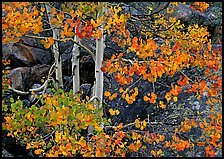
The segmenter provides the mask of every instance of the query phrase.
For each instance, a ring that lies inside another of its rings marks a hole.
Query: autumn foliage
[[[44,31],[43,18],[47,14],[43,3],[17,2],[6,2],[1,5],[4,13],[2,19],[3,43],[18,42],[21,37],[38,37],[45,48],[51,47],[55,41],[64,41],[71,40],[75,34],[80,38],[89,38],[99,39],[104,35],[110,36],[110,40],[116,43],[119,47],[124,48],[123,52],[115,53],[109,59],[104,61],[101,71],[112,76],[119,86],[118,90],[104,90],[104,101],[112,101],[118,98],[123,99],[128,105],[133,106],[139,98],[156,110],[163,111],[173,110],[175,103],[177,107],[181,99],[180,93],[188,93],[200,100],[202,95],[207,97],[206,106],[204,111],[184,109],[180,114],[168,115],[167,120],[159,121],[152,121],[150,117],[143,120],[139,118],[133,119],[133,122],[127,124],[111,122],[114,116],[119,116],[120,110],[109,108],[110,118],[105,118],[103,108],[98,108],[94,103],[80,100],[79,95],[74,96],[72,92],[57,91],[53,90],[53,95],[45,94],[39,97],[42,104],[24,108],[21,100],[10,99],[11,104],[9,109],[3,102],[4,121],[1,126],[8,131],[8,136],[14,137],[28,149],[32,149],[37,156],[51,157],[56,156],[110,157],[115,156],[151,156],[155,157],[166,156],[189,156],[192,151],[202,150],[201,156],[214,157],[222,148],[222,116],[220,103],[222,98],[222,79],[219,75],[222,68],[222,51],[213,49],[207,28],[197,24],[187,27],[174,17],[167,18],[162,14],[153,14],[153,9],[149,6],[149,14],[151,18],[149,22],[150,30],[140,31],[138,35],[133,36],[127,26],[131,17],[135,16],[123,10],[122,5],[112,5],[108,3],[92,2],[64,2],[60,10],[52,6],[52,13],[48,13],[54,17],[49,23],[60,28],[60,39],[55,39],[51,37],[43,37],[39,34]],[[208,9],[208,4],[204,2],[194,2],[191,7],[200,12]],[[140,81],[148,82],[153,88],[147,92],[140,92],[138,85]],[[168,14],[173,12],[178,3],[173,1],[164,11]],[[157,92],[160,82],[168,88],[164,93]],[[96,17],[102,6],[107,8],[107,12],[101,17]],[[189,70],[200,70],[200,75],[185,73]],[[163,42],[159,43],[153,38],[154,34],[162,38]],[[4,90],[10,83],[6,78],[3,82]],[[87,135],[89,127],[94,128],[91,136]],[[102,21],[104,25],[104,34],[99,27]],[[180,119],[179,124],[173,124],[175,117]],[[193,136],[197,129],[199,136]],[[134,56],[134,58],[127,58],[127,55]],[[2,61],[5,66],[9,61]],[[102,107],[109,107],[105,103]],[[166,126],[172,124],[172,128]]]

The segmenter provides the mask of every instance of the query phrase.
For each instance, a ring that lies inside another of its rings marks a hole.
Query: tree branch
[[[29,89],[27,92],[15,89],[10,86],[9,85],[10,88],[9,89],[18,94],[23,95],[27,95],[31,93],[32,92],[40,92],[42,90],[46,87],[47,87],[47,86],[49,79],[47,79],[44,83],[43,85],[38,88],[33,89]],[[50,73],[50,72],[54,66],[56,64],[54,63],[51,67],[49,71],[49,75]]]

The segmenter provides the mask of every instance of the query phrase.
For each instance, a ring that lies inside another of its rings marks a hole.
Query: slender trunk
[[[52,51],[54,54],[55,61],[56,65],[56,88],[58,89],[60,86],[62,89],[63,85],[62,68],[62,62],[61,57],[59,52],[59,48],[58,41],[55,41],[52,47]],[[56,29],[51,30],[53,31],[53,38],[56,39],[60,39],[60,32]],[[46,5],[46,7],[49,23],[52,19],[52,18],[50,14],[51,10],[51,7],[48,5]],[[53,25],[51,25],[51,28],[53,28]]]
[[[79,61],[78,57],[80,54],[79,48],[77,44],[74,43],[73,49],[72,52],[72,68],[73,84],[73,94],[74,94],[78,91],[80,87],[80,83],[79,68]],[[79,39],[78,38],[76,35],[76,31],[75,34],[75,35],[74,39],[77,43]]]
[[[56,80],[58,83],[58,88],[61,87],[59,88],[63,88],[63,84],[62,69],[62,62],[61,57],[59,51],[59,46],[57,41],[55,41],[54,45],[53,43],[53,48],[54,56],[56,63]],[[59,31],[57,30],[53,30],[53,38],[58,39],[59,39]]]
[[[98,40],[97,38],[96,41],[96,52],[95,69],[95,78],[96,80],[94,84],[93,91],[93,97],[96,97],[101,100],[99,102],[97,105],[99,109],[100,108],[102,107],[103,95],[103,73],[100,68],[102,67],[102,65],[104,50],[105,47],[104,38],[102,34],[102,38]],[[89,126],[88,129],[88,135],[93,134],[94,128],[93,126]],[[102,10],[101,14],[98,14],[98,18],[104,14],[104,8],[102,8]],[[104,124],[102,123],[100,123],[101,127],[104,128]],[[103,34],[103,25],[101,25],[101,29]]]
[[[105,45],[104,40],[104,36],[102,36],[102,38],[98,40],[97,38],[96,41],[96,53],[95,70],[95,77],[96,79],[94,89],[94,96],[95,96],[99,97],[101,102],[100,102],[99,106],[101,107],[103,98],[103,73],[100,68],[102,67],[103,56],[104,52]],[[103,7],[101,14],[98,15],[98,17],[101,17],[104,13],[104,9]],[[102,31],[103,34],[103,27],[105,26],[101,25],[100,28]]]

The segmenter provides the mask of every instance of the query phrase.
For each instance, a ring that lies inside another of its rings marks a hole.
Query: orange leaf
[[[120,137],[119,139],[116,140],[115,143],[117,146],[121,141]]]
[[[204,146],[205,144],[205,142],[197,142],[197,146]]]
[[[107,91],[105,91],[104,94],[104,96],[109,97],[107,96],[111,96],[111,93]]]
[[[145,96],[143,98],[144,101],[149,101],[151,99],[149,97]]]
[[[53,37],[50,37],[48,40],[50,45],[54,44],[54,40]]]
[[[103,72],[107,72],[109,70],[105,67],[101,67],[100,70]]]
[[[117,96],[117,93],[115,93],[111,96],[114,98],[118,97]]]

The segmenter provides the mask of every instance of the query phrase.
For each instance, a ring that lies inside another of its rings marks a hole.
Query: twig
[[[196,83],[194,81],[189,78],[186,74],[181,71],[179,72],[184,75],[186,77],[193,83]]]
[[[97,96],[93,96],[89,101],[90,102],[94,102],[92,101],[97,100],[98,104],[97,102],[97,107],[100,108],[101,99]]]
[[[31,93],[29,92],[38,92],[45,88],[47,86],[48,80],[46,80],[43,85],[38,88],[29,89],[27,92],[15,89],[11,87],[9,89],[18,94],[23,95],[27,95]],[[49,71],[49,74],[52,68],[55,64],[55,62],[51,67]]]
[[[52,79],[50,79],[52,75],[55,70],[55,68],[52,72],[52,69],[55,67],[56,63],[54,62],[49,71],[47,79],[45,82],[46,82],[46,86],[45,84],[44,89],[41,96],[37,101],[35,104],[37,104],[41,98],[44,94],[45,90],[46,91],[48,84],[48,82]]]
[[[140,78],[131,85],[128,87],[128,90],[137,83],[144,77],[142,75]]]
[[[169,125],[167,124],[172,125],[173,125],[173,123],[159,122],[149,122],[148,120],[148,124],[151,125],[163,125],[164,124]],[[108,130],[117,128],[117,126],[105,126],[105,130],[108,131]],[[122,128],[127,128],[127,127],[135,125],[135,123],[130,123],[125,125],[121,128],[124,129]]]
[[[159,82],[154,82],[158,84],[159,84],[168,88],[171,88],[169,86]]]
[[[126,59],[122,58],[121,60],[124,62],[128,62],[132,64],[133,66],[134,62],[135,61],[128,59]],[[115,59],[111,62],[115,62],[120,60],[119,59]]]
[[[155,88],[154,83],[152,80],[153,92],[155,92]]]

